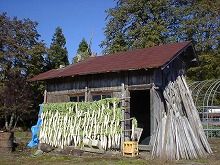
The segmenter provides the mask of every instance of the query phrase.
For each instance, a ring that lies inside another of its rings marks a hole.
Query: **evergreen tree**
[[[219,58],[220,28],[220,0],[214,0],[213,1],[199,0],[175,1],[165,0],[156,1],[152,0],[138,0],[140,1],[132,0],[118,0],[116,6],[106,11],[108,15],[107,18],[108,22],[105,29],[105,39],[100,46],[104,48],[104,54],[153,46],[157,46],[162,44],[186,41],[187,40],[192,40],[195,46],[195,48],[201,62],[201,66],[196,68],[190,68],[188,71],[188,75],[195,80],[211,78],[220,78],[220,72],[216,73],[214,72],[219,69],[217,62]]]
[[[49,69],[59,68],[61,64],[62,65],[65,66],[69,65],[68,58],[68,52],[65,46],[66,42],[66,40],[62,32],[62,29],[59,27],[57,27],[54,34],[52,38],[52,42],[49,49],[48,56],[47,60],[48,68]]]
[[[192,0],[188,2],[178,10],[182,18],[181,23],[181,27],[177,33],[178,36],[180,36],[181,40],[192,40],[195,46],[196,52],[199,56],[200,66],[195,68],[190,68],[188,71],[188,76],[193,80],[198,80],[211,79],[220,78],[220,68],[219,64],[220,60],[220,49],[219,45],[220,39],[220,1],[218,0],[209,1],[203,0]]]
[[[165,43],[166,39],[169,33],[167,28],[169,24],[169,21],[166,21],[169,13],[167,12],[169,6],[166,0],[157,1],[153,1],[139,0],[140,1],[132,0],[118,0],[116,7],[113,8],[106,11],[108,15],[108,22],[105,29],[105,33],[106,39],[101,43],[101,47],[104,47],[104,53],[112,53],[120,51],[131,50],[139,48],[143,48],[158,45]]]
[[[90,47],[84,38],[83,38],[79,45],[79,48],[77,50],[77,55],[73,58],[72,62],[75,63],[79,63],[77,62],[83,61],[90,57],[91,55],[91,51]]]
[[[181,16],[181,23],[179,29],[178,27],[177,35],[179,36],[180,40],[190,40],[194,41],[197,53],[208,52],[218,48],[220,37],[220,1],[218,0],[209,1],[205,0],[189,0],[184,3],[184,5],[175,8],[176,12],[176,14]]]

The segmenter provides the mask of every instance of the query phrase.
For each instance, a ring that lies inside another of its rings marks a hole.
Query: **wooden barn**
[[[161,93],[170,81],[174,81],[179,75],[185,75],[186,68],[196,66],[199,64],[193,46],[192,42],[186,40],[186,42],[164,45],[124,52],[90,58],[85,61],[59,69],[54,69],[36,76],[29,80],[32,81],[45,81],[45,98],[44,102],[50,103],[59,102],[70,102],[93,101],[111,97],[117,97],[121,98],[121,92],[124,90],[126,101],[125,114],[125,118],[135,117],[138,122],[138,127],[143,128],[143,130],[140,142],[147,144],[151,136],[155,133],[157,121],[161,116],[161,108],[163,101],[160,97]],[[128,121],[127,127],[130,127]]]
[[[97,135],[97,125],[106,125],[106,132],[108,128],[106,120],[107,115],[99,117],[99,123],[94,122],[96,126],[87,121],[87,127],[96,128],[93,136],[90,131],[90,139],[101,144],[102,148],[107,148],[111,149],[111,144],[115,144],[122,150],[123,146],[127,141],[134,140],[134,125],[133,120],[136,119],[138,129],[143,131],[140,137],[138,137],[139,149],[145,149],[149,146],[152,146],[152,158],[159,157],[170,159],[189,159],[205,157],[212,152],[207,140],[189,89],[185,80],[186,69],[190,67],[198,66],[198,59],[191,41],[176,43],[124,52],[95,57],[92,57],[82,62],[58,69],[54,69],[31,78],[29,81],[45,81],[44,103],[57,103],[62,102],[76,106],[82,101],[84,105],[88,103],[98,103],[100,101],[116,99],[119,100],[120,112],[120,121],[118,117],[118,122],[113,122],[110,126],[114,123],[115,127],[120,127],[119,133],[105,134],[101,133]],[[85,132],[85,125],[83,126],[79,123],[77,127],[78,133],[66,134],[68,131],[64,131],[62,146],[64,146],[64,142],[69,142],[67,145],[71,144],[71,137],[80,135],[81,130],[83,136]],[[41,135],[47,132],[43,128],[47,128],[44,121],[40,137],[49,137]],[[70,125],[73,122],[64,122],[69,124],[66,129],[75,130],[75,126]],[[60,133],[55,130],[53,145],[57,145],[56,134]],[[114,102],[113,109],[107,112],[115,113]],[[87,114],[95,109],[87,109]],[[62,121],[67,121],[68,113]],[[116,144],[113,139],[119,139]],[[80,142],[75,140],[74,145]],[[93,111],[92,116],[87,118],[92,120]],[[79,120],[75,118],[75,123]],[[45,104],[49,106],[54,104]]]

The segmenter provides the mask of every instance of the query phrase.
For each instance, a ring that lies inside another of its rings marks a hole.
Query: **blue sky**
[[[37,28],[38,32],[41,36],[41,40],[44,40],[48,47],[50,46],[51,40],[55,32],[55,30],[59,25],[62,29],[67,43],[66,45],[68,52],[70,62],[75,55],[78,48],[80,42],[84,37],[89,43],[93,30],[94,32],[91,49],[95,52],[101,55],[102,50],[98,45],[105,39],[104,32],[105,24],[108,22],[105,19],[107,15],[104,11],[115,6],[116,2],[113,0],[55,0],[0,0],[0,13],[7,12],[7,16],[12,17],[17,16],[19,19],[28,18],[39,23]]]

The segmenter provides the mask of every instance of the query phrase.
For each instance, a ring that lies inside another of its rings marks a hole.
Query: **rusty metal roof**
[[[184,42],[164,45],[140,49],[129,51],[116,53],[102,56],[92,57],[82,62],[67,66],[68,67],[58,69],[54,69],[40,74],[28,80],[33,81],[51,79],[55,78],[72,76],[79,75],[95,74],[99,73],[112,72],[130,70],[155,68],[162,67],[170,61],[176,56],[177,56],[182,52],[186,50],[189,46],[193,46],[191,41]]]

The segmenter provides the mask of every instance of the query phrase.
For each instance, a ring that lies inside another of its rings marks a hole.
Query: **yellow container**
[[[132,157],[137,156],[139,152],[138,149],[138,143],[135,141],[127,141],[129,142],[124,142],[123,145],[123,156]]]

